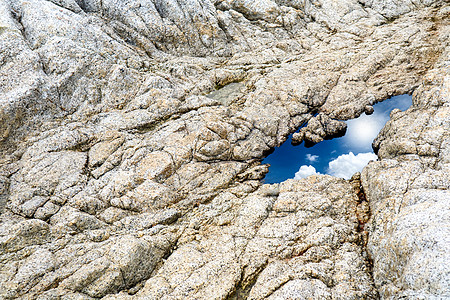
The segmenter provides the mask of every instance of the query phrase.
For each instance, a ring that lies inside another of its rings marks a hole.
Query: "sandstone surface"
[[[128,0],[0,0],[0,299],[400,299],[441,299],[450,297],[450,175],[450,3],[442,0],[344,0],[340,1],[308,0]],[[293,141],[312,144],[345,133],[345,121],[373,111],[372,105],[391,96],[412,93],[414,106],[404,112],[395,111],[373,144],[379,158],[349,181],[322,175],[270,185],[261,182],[269,167],[260,163],[264,156],[302,126]]]

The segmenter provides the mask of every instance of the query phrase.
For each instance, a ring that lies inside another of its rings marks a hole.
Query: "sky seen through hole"
[[[291,137],[261,162],[270,164],[269,172],[264,179],[264,183],[278,183],[291,178],[301,179],[314,174],[327,174],[348,179],[356,172],[360,172],[365,165],[371,160],[376,160],[377,158],[372,149],[372,142],[389,119],[390,112],[397,108],[403,111],[407,109],[412,103],[412,97],[409,95],[396,96],[374,105],[374,112],[371,116],[363,114],[358,118],[346,121],[348,127],[345,136],[321,142],[310,148],[306,148],[303,143],[297,146],[291,145]]]

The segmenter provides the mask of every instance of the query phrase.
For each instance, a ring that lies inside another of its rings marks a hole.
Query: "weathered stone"
[[[144,157],[136,166],[138,176],[143,179],[153,179],[160,180],[169,177],[173,171],[173,162],[171,157],[169,153],[163,152],[152,152]]]
[[[298,144],[304,141],[306,146],[313,145],[322,141],[325,139],[329,139],[343,136],[345,133],[347,128],[347,124],[341,121],[333,120],[328,115],[320,114],[309,121],[307,126],[300,129],[300,132],[294,134],[292,140],[293,144]]]
[[[448,234],[448,205],[450,180],[448,174],[449,154],[446,150],[450,125],[450,112],[446,106],[436,108],[422,97],[421,101],[404,113],[391,114],[392,118],[379,135],[374,143],[382,160],[370,163],[364,170],[362,180],[372,214],[368,224],[369,238],[368,250],[374,261],[374,280],[382,296],[386,298],[396,297],[421,298],[448,297],[449,293],[448,257],[449,245],[446,238]],[[449,89],[448,80],[435,81],[431,86],[421,85],[415,93],[428,97],[433,95],[434,90],[440,91],[449,99],[445,93]],[[430,143],[427,147],[420,146],[430,142],[437,146],[432,151]]]
[[[111,141],[107,141],[101,142],[93,146],[90,150],[88,155],[89,159],[89,166],[91,167],[95,167],[100,165],[104,163],[110,155],[114,153],[117,149],[123,142],[123,139],[118,138]]]
[[[48,0],[0,0],[0,298],[9,299],[311,299],[449,298],[448,188],[450,184],[449,86],[449,5],[445,0],[401,1],[193,0],[178,1]],[[260,164],[261,159],[293,133],[293,143],[305,142],[307,146],[345,133],[345,121],[373,111],[373,104],[403,93],[413,93],[413,106],[405,112],[393,111],[389,121],[372,145],[379,158],[349,181],[322,175],[265,186],[261,182],[268,167]]]
[[[21,221],[13,225],[7,224],[9,228],[6,229],[6,235],[2,235],[1,246],[2,251],[8,252],[17,251],[25,247],[32,245],[38,245],[44,243],[49,237],[49,225],[42,221],[34,219]]]

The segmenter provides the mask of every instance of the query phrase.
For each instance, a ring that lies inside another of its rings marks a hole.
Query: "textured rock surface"
[[[446,1],[402,1],[188,0],[182,1],[0,0],[0,298],[11,299],[263,299],[346,299],[450,297],[449,250],[450,73],[449,64],[450,7]],[[344,132],[344,121],[372,111],[372,105],[393,95],[413,92],[414,106],[405,112],[396,112],[374,143],[380,159],[366,167],[361,176],[348,181],[327,176],[315,176],[299,181],[290,180],[278,185],[264,185],[260,182],[268,168],[259,162],[270,149],[283,143],[289,134],[306,125],[295,137],[295,142],[316,143]]]
[[[450,265],[448,258],[450,249],[449,203],[450,197],[450,104],[450,77],[441,78],[442,71],[449,72],[449,53],[426,75],[423,84],[415,91],[414,106],[405,112],[391,112],[391,118],[374,143],[381,161],[370,163],[363,173],[363,186],[366,191],[373,215],[368,227],[370,234],[368,249],[374,260],[374,279],[381,293],[387,297],[403,297],[417,299],[428,299],[438,295],[443,298],[450,297],[449,273]]]

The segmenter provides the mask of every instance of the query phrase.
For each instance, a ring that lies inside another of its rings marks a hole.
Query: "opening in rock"
[[[291,137],[271,154],[263,160],[263,164],[271,164],[269,171],[264,180],[265,183],[278,183],[286,180],[290,178],[303,178],[315,174],[327,174],[348,179],[355,173],[361,171],[366,164],[371,160],[376,160],[377,156],[373,153],[372,146],[372,142],[388,120],[390,112],[394,109],[406,110],[412,103],[412,97],[409,95],[396,96],[374,105],[374,113],[370,115],[362,114],[359,118],[347,121],[347,133],[342,137],[323,141],[310,148],[306,148],[303,143],[298,146],[291,145]]]

